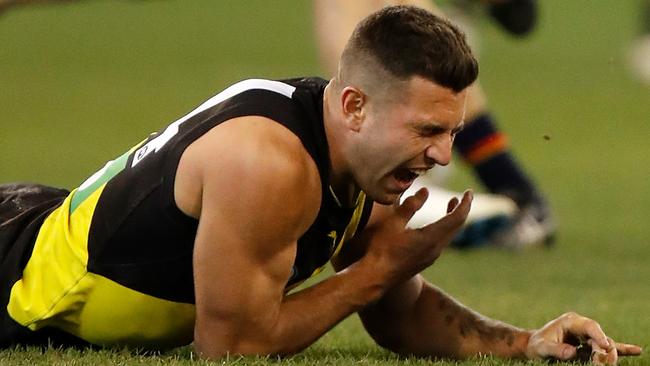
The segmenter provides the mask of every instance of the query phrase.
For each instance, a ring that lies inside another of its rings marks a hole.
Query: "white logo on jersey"
[[[178,133],[179,126],[193,116],[243,92],[255,89],[261,89],[276,92],[285,96],[291,98],[295,89],[293,86],[277,81],[261,79],[249,79],[234,84],[211,98],[189,113],[180,119],[174,122],[166,128],[164,132],[147,143],[135,152],[131,167],[136,165],[152,152],[156,152],[162,148],[168,141]]]

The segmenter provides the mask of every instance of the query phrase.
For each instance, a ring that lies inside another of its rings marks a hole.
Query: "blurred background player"
[[[640,32],[634,41],[630,50],[630,66],[635,77],[639,80],[649,85],[650,85],[650,0],[640,0],[640,10],[639,14],[640,20]]]
[[[469,223],[453,243],[456,248],[465,248],[488,244],[514,249],[543,244],[549,245],[553,242],[556,229],[556,225],[548,204],[538,188],[515,159],[510,149],[506,135],[499,130],[488,108],[485,96],[478,82],[470,88],[466,107],[465,128],[456,137],[454,146],[491,195],[476,196],[472,210],[473,217],[468,218]],[[337,61],[348,36],[359,19],[384,6],[395,4],[409,4],[421,7],[438,14],[442,13],[431,0],[404,0],[400,1],[366,0],[349,1],[345,0],[314,0],[315,26],[321,62],[327,73],[334,76],[337,72]],[[507,0],[475,1],[466,0],[455,2],[453,14],[460,13],[471,16],[480,12],[486,13],[511,35],[522,36],[529,34],[537,23],[537,9],[535,0]],[[444,214],[439,201],[431,198],[410,224],[414,226],[420,226]],[[421,178],[414,189],[425,185],[443,200],[454,194],[440,189],[440,178],[430,175]],[[467,33],[472,34],[466,21],[457,21],[455,16],[452,20],[464,27]]]

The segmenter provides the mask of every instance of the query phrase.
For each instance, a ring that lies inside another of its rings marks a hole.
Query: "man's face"
[[[388,204],[395,202],[417,177],[437,165],[447,165],[451,159],[452,145],[455,135],[462,127],[464,115],[466,92],[457,93],[420,77],[413,77],[393,92],[375,98],[368,94],[364,120],[358,132],[349,158],[353,177],[362,190],[371,198],[379,203]]]

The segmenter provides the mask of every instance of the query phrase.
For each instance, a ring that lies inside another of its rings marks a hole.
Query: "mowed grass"
[[[557,244],[550,251],[540,248],[517,253],[486,249],[467,253],[447,251],[425,276],[469,306],[485,314],[527,328],[538,327],[565,311],[574,310],[597,319],[613,338],[649,346],[650,270],[650,187],[648,183],[650,168],[650,87],[636,83],[625,71],[626,50],[636,30],[636,0],[543,1],[540,26],[532,37],[520,41],[508,37],[484,19],[479,26],[482,39],[481,78],[499,122],[508,132],[518,157],[550,196],[561,224]],[[122,151],[189,110],[231,82],[250,77],[279,78],[320,73],[313,43],[310,2],[289,0],[240,2],[202,0],[112,1],[106,0],[17,9],[0,17],[0,182],[31,181],[71,188]],[[265,358],[227,359],[218,364],[245,365],[287,364],[292,365],[452,365],[450,361],[400,358],[376,346],[363,330],[356,316],[349,318],[300,355],[279,361]],[[50,350],[22,349],[0,351],[0,365],[174,365],[207,364],[195,359],[189,347],[158,355],[143,355],[129,350]],[[458,167],[453,186],[480,188],[467,172]],[[536,363],[507,362],[487,357],[458,364],[501,365]],[[623,365],[650,365],[647,351],[642,357],[622,360]]]

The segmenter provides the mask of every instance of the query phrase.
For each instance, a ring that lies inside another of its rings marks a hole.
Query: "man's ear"
[[[356,132],[360,130],[365,118],[366,108],[366,95],[358,88],[351,86],[346,86],[341,93],[341,105],[344,119],[348,128]]]

